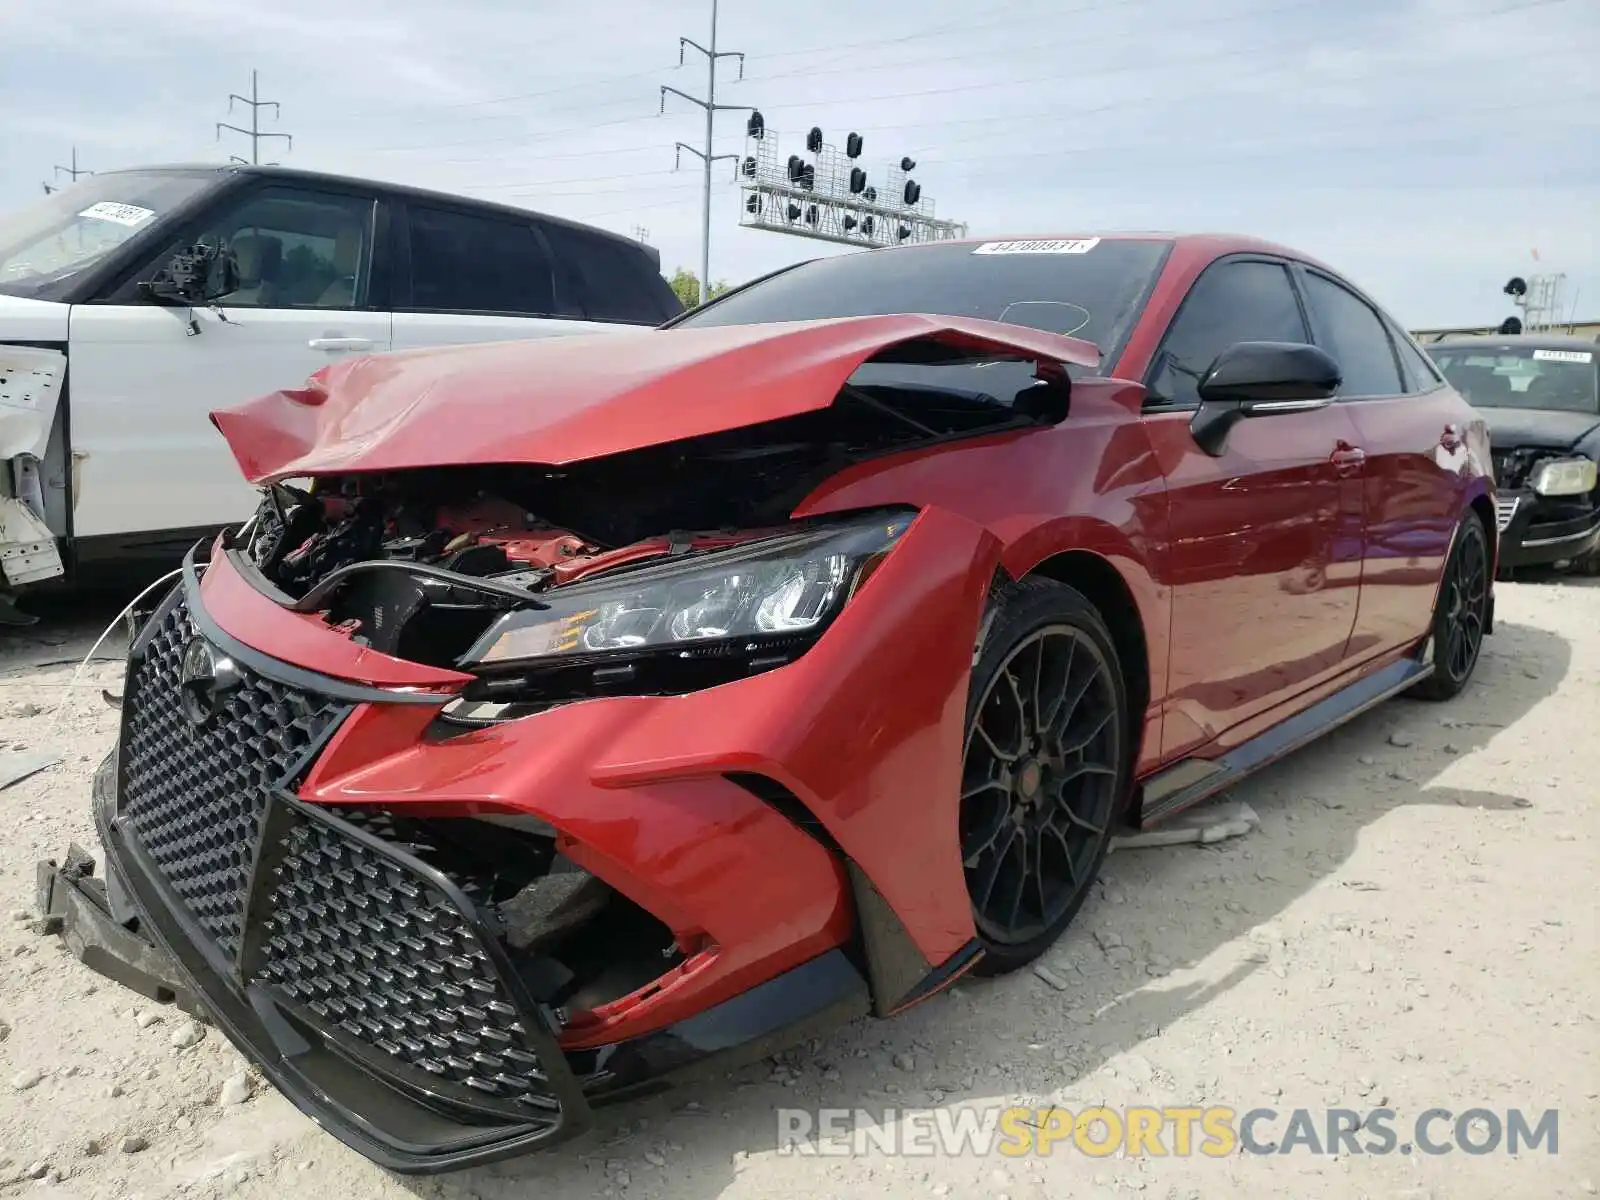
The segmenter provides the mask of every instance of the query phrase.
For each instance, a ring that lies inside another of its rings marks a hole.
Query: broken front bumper
[[[593,1108],[753,1060],[869,1011],[867,982],[842,951],[832,951],[679,1024],[631,1041],[563,1054],[545,1014],[514,986],[491,999],[489,989],[508,989],[509,976],[474,969],[472,939],[481,933],[470,899],[436,892],[451,885],[408,856],[326,814],[287,798],[264,819],[259,861],[274,854],[269,844],[310,820],[324,838],[322,864],[345,881],[381,878],[396,890],[447,899],[412,930],[409,949],[424,951],[408,966],[405,953],[380,957],[371,941],[316,951],[332,970],[359,965],[430,975],[431,1020],[404,1030],[405,1015],[392,1006],[397,1041],[410,1036],[434,1043],[395,1048],[455,1057],[455,1067],[482,1066],[486,1052],[519,1063],[524,1069],[509,1082],[535,1102],[493,1095],[480,1078],[477,1097],[450,1076],[411,1069],[338,1026],[338,1000],[329,987],[302,989],[310,1003],[285,1002],[281,984],[249,970],[251,936],[244,937],[246,954],[232,965],[219,961],[214,945],[192,916],[173,902],[118,823],[115,755],[103,762],[94,784],[94,819],[107,856],[105,874],[97,878],[93,858],[75,845],[63,863],[38,863],[38,905],[45,932],[58,934],[87,966],[158,1002],[170,1003],[218,1026],[295,1105],[326,1130],[379,1165],[403,1174],[432,1174],[472,1167],[552,1146],[579,1133],[591,1123]],[[379,910],[324,894],[328,907],[370,924]],[[468,1025],[486,1012],[499,1018],[499,1044],[489,1047]],[[371,856],[340,869],[330,858],[346,840]],[[464,985],[476,1003],[452,1012],[451,993]],[[468,1039],[477,1039],[477,1064],[467,1062]],[[447,937],[459,953],[445,953]],[[478,948],[494,953],[487,937]]]
[[[1600,511],[1568,514],[1551,512],[1551,502],[1529,490],[1501,491],[1496,500],[1500,540],[1498,564],[1501,568],[1544,565],[1579,559],[1600,547]]]

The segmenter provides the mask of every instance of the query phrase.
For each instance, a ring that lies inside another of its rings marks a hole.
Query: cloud
[[[1565,270],[1583,308],[1600,310],[1600,158],[1596,157],[1600,10],[1585,0],[1224,0],[1212,7],[1157,0],[1107,6],[1094,0],[1029,0],[990,9],[938,0],[912,7],[815,0],[805,5],[724,5],[719,47],[748,55],[720,63],[720,102],[758,105],[789,148],[816,122],[834,140],[860,129],[870,172],[908,152],[939,214],[965,221],[974,233],[1074,232],[1096,228],[1232,229],[1277,238],[1324,257],[1370,287],[1413,325],[1496,321],[1505,314],[1503,279],[1531,269],[1534,245],[1547,269]],[[675,171],[673,142],[701,143],[701,110],[658,91],[664,83],[698,96],[705,86],[705,61],[690,48],[679,68],[679,36],[707,43],[709,6],[700,0],[608,0],[601,5],[531,6],[508,0],[461,0],[445,9],[415,0],[277,0],[268,8],[218,5],[209,0],[64,0],[49,9],[0,9],[1,203],[25,203],[75,145],[90,167],[243,153],[247,143],[214,123],[249,124],[227,94],[248,92],[252,68],[283,113],[264,127],[294,133],[294,148],[270,147],[286,163],[482,195],[627,231],[642,225],[667,265],[697,266],[702,176],[691,155]],[[713,193],[713,276],[736,281],[804,256],[842,252],[831,245],[741,228],[730,163],[717,163]],[[717,154],[743,151],[742,114],[719,115]]]

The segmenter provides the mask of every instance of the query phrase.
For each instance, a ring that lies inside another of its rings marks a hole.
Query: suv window
[[[1219,355],[1235,342],[1250,340],[1306,342],[1308,334],[1287,269],[1278,263],[1237,259],[1209,266],[1190,289],[1164,342],[1151,379],[1152,402],[1165,407],[1194,407],[1199,405],[1198,386]]]
[[[217,302],[224,307],[360,309],[368,306],[376,199],[286,186],[267,186],[250,192],[206,220],[194,241],[231,250],[237,267],[239,286]],[[177,247],[170,247],[161,261],[162,267]]]
[[[408,207],[412,292],[410,308],[427,311],[503,313],[513,315],[551,315],[555,307],[551,261],[531,223],[412,205]]]
[[[595,232],[547,222],[542,227],[555,260],[557,274],[561,281],[561,307],[565,315],[592,320],[655,325],[682,311],[680,303],[647,254],[618,240]]]
[[[1339,392],[1341,396],[1392,396],[1404,392],[1394,348],[1382,320],[1372,307],[1349,290],[1319,274],[1307,272],[1307,300],[1319,329],[1319,338],[1341,369],[1343,381]]]

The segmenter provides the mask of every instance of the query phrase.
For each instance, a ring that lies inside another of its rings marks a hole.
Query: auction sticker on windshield
[[[1535,349],[1532,354],[1534,360],[1586,364],[1594,361],[1593,352],[1543,349]]]
[[[135,205],[110,202],[99,202],[77,214],[81,217],[108,221],[130,227],[141,225],[155,215],[154,211]]]
[[[981,244],[973,250],[973,254],[1085,254],[1101,242],[1099,237],[1075,239],[1027,240],[988,242]]]

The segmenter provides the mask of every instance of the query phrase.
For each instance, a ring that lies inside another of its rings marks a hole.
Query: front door
[[[375,251],[378,207],[376,196],[271,183],[234,194],[205,216],[138,274],[148,280],[179,248],[199,242],[231,249],[239,267],[239,287],[210,308],[173,307],[142,300],[131,280],[101,302],[73,307],[69,336],[71,443],[80,460],[74,534],[79,538],[150,533],[242,521],[253,511],[256,500],[207,414],[278,390],[299,387],[314,371],[351,355],[391,348],[391,323]]]
[[[1218,457],[1199,449],[1188,427],[1198,403],[1197,385],[1219,353],[1238,340],[1306,342],[1311,338],[1285,265],[1253,257],[1221,260],[1203,272],[1182,304],[1152,367],[1150,408],[1145,420],[1169,489],[1169,537],[1162,575],[1171,589],[1171,635],[1162,745],[1164,757],[1187,753],[1339,672],[1357,615],[1362,553],[1361,461],[1354,422],[1337,403],[1241,421],[1230,432]]]

